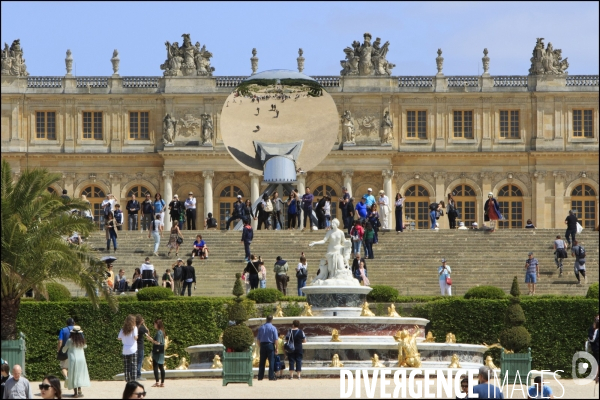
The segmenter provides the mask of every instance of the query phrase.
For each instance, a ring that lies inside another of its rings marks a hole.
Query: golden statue
[[[487,345],[485,342],[481,343],[489,349],[494,348],[499,348],[503,349],[505,354],[514,354],[514,351],[512,350],[508,350],[504,348],[498,343],[496,343],[492,345]]]
[[[153,371],[152,358],[151,356],[148,356],[143,359],[142,367],[142,371]]]
[[[276,310],[273,316],[273,317],[277,318],[280,317],[284,317],[283,310],[282,312],[281,304],[278,304],[276,308]]]
[[[419,327],[415,325],[415,332],[411,335],[407,329],[404,329],[397,334],[400,340],[398,340],[398,367],[410,367],[417,368],[421,366],[421,357],[419,352],[418,352],[416,339],[420,333]]]
[[[454,368],[458,369],[462,368],[459,362],[459,357],[455,354],[453,354],[451,358],[451,362],[448,368]]]
[[[436,338],[437,337],[434,337],[431,331],[429,331],[426,336],[425,343],[434,343]]]
[[[344,366],[345,365],[341,362],[340,362],[338,354],[334,354],[332,360],[332,361],[329,366],[330,367],[336,367],[340,368]]]
[[[259,347],[257,343],[255,343],[254,346],[252,355],[253,359],[252,364],[254,368],[259,367],[260,357]],[[267,358],[265,366],[268,367],[269,365],[269,361]]]
[[[360,316],[375,316],[375,314],[369,309],[369,305],[368,302],[365,301],[365,302],[362,307],[362,310]]]
[[[177,370],[187,370],[189,366],[189,363],[187,362],[186,357],[182,357],[180,362],[178,366],[174,369]]]
[[[223,367],[221,361],[221,359],[219,355],[215,355],[213,359],[213,365],[212,363],[211,369],[222,369]]]
[[[395,308],[395,306],[393,303],[387,308],[388,312],[388,317],[401,317],[397,312]]]
[[[311,317],[313,316],[312,311],[312,306],[307,303],[305,303],[304,308],[300,316],[307,317]]]
[[[342,342],[342,341],[339,337],[339,333],[337,329],[333,329],[332,332],[332,337],[330,341],[333,342]]]
[[[493,363],[493,361],[492,357],[488,355],[486,358],[484,363],[485,365],[486,366],[492,370],[496,370],[500,369]]]
[[[445,343],[451,344],[455,344],[456,342],[456,338],[454,334],[450,332],[446,335],[446,338]]]
[[[381,362],[380,361],[378,355],[375,353],[373,357],[371,359],[372,363],[372,367],[376,367],[381,368],[386,366]]]
[[[179,357],[178,354],[166,355],[166,352],[170,344],[170,340],[168,336],[165,336],[164,351],[165,353],[164,358],[166,359],[174,357]]]

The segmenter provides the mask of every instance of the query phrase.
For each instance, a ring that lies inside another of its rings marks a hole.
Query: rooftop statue
[[[568,73],[565,71],[569,68],[568,58],[562,59],[562,50],[558,49],[553,49],[552,43],[548,43],[547,49],[544,49],[544,44],[543,42],[544,38],[537,38],[536,46],[533,51],[533,56],[531,59],[531,67],[529,70],[529,75],[562,75]]]
[[[23,57],[23,51],[20,45],[20,39],[15,39],[9,48],[8,44],[6,43],[1,55],[1,75],[20,76],[30,76],[26,69],[25,60]]]
[[[199,42],[192,46],[190,34],[183,34],[183,45],[180,47],[178,42],[165,42],[167,53],[167,59],[160,67],[163,71],[163,76],[212,76],[214,69],[210,64],[210,58],[214,55],[206,50],[206,45],[201,48]]]
[[[365,33],[363,45],[358,41],[354,41],[351,46],[344,49],[346,55],[346,59],[340,62],[343,68],[340,74],[343,76],[350,76],[354,75],[363,76],[390,76],[395,64],[389,63],[386,58],[387,53],[389,49],[389,41],[387,41],[381,46],[381,38],[376,38],[375,42],[371,44],[371,33]]]

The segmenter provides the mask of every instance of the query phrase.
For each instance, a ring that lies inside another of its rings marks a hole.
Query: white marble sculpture
[[[177,121],[172,118],[170,114],[166,114],[163,120],[163,143],[169,146],[173,146],[173,142],[175,138]]]
[[[531,65],[529,72],[530,75],[561,75],[565,74],[569,64],[567,60],[569,58],[562,59],[562,50],[558,49],[554,50],[552,44],[550,42],[545,50],[543,42],[544,38],[537,38],[536,46],[533,51],[533,57],[530,59]]]
[[[206,50],[206,46],[201,47],[199,42],[192,46],[190,34],[183,34],[183,45],[179,46],[178,42],[165,42],[167,53],[167,60],[159,67],[164,71],[163,76],[212,76],[214,69],[210,64],[210,58],[214,55]]]
[[[359,41],[354,41],[351,47],[347,47],[343,50],[346,55],[346,59],[340,62],[343,68],[341,72],[341,76],[350,76],[354,75],[365,76],[391,76],[391,70],[396,66],[386,60],[386,56],[389,49],[389,42],[385,42],[381,47],[381,39],[378,37],[372,45],[371,42],[372,37],[370,33],[365,33],[362,46]]]
[[[299,57],[297,57],[297,62],[298,70],[301,74],[303,72],[305,59],[303,56],[303,50],[301,47],[298,51]]]
[[[257,73],[258,67],[258,62],[259,60],[257,56],[257,52],[256,48],[253,48],[252,51],[251,63],[252,75],[254,75]]]
[[[201,114],[202,126],[202,138],[201,136],[202,145],[212,145],[213,133],[214,132],[212,118],[210,114]]]
[[[443,69],[444,57],[442,57],[442,51],[440,47],[437,52],[438,56],[437,58],[436,56],[436,66],[438,71],[437,75],[439,76],[443,76]]]
[[[489,76],[489,69],[490,59],[488,56],[488,49],[486,48],[485,47],[483,51],[484,57],[482,57],[483,69],[483,76]]]
[[[393,133],[392,132],[393,128],[393,124],[388,110],[386,110],[384,114],[382,123],[381,125],[383,129],[382,130],[381,142],[383,146],[387,145],[391,145],[393,137]]]
[[[115,49],[112,56],[111,61],[114,75],[118,75],[119,66],[120,62],[119,54],[117,49]]]
[[[349,265],[351,249],[351,241],[346,239],[343,231],[339,229],[339,220],[335,217],[331,222],[331,228],[326,234],[323,240],[309,243],[309,248],[315,245],[328,244],[328,247],[325,260],[321,260],[320,267],[320,272],[310,285],[331,286],[360,286],[359,281],[353,278]]]
[[[73,59],[71,50],[69,48],[66,53],[65,62],[67,76],[71,76],[72,74]]]
[[[23,57],[23,50],[20,45],[20,39],[15,39],[9,48],[8,44],[6,42],[1,54],[1,75],[20,76],[28,76],[29,74],[26,69],[25,60]]]
[[[355,144],[355,127],[352,118],[351,112],[347,109],[342,116],[342,129],[343,139],[344,143],[349,144]]]

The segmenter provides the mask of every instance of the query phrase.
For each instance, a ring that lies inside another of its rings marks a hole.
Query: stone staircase
[[[479,285],[491,285],[500,287],[508,292],[514,275],[519,277],[522,293],[527,291],[524,281],[524,263],[530,250],[540,262],[540,276],[536,294],[584,295],[589,284],[578,286],[573,271],[574,258],[565,259],[563,277],[559,278],[553,256],[552,243],[557,234],[564,235],[564,230],[501,230],[493,233],[478,231],[409,231],[399,234],[392,232],[380,232],[378,244],[374,246],[375,259],[367,260],[370,281],[372,285],[380,284],[394,286],[403,295],[439,295],[437,270],[441,258],[445,257],[452,269],[453,295],[463,295],[469,288]],[[208,296],[231,296],[235,272],[241,272],[245,266],[243,246],[240,242],[241,231],[183,231],[184,241],[180,255],[185,261],[191,254],[191,247],[197,233],[201,233],[209,248],[210,255],[208,260],[195,259],[194,265],[197,277],[197,290],[193,291],[193,295]],[[324,245],[308,248],[309,243],[323,238],[325,232],[275,231],[256,231],[251,249],[253,254],[260,255],[266,262],[267,271],[271,272],[276,256],[280,255],[287,260],[291,268],[296,267],[302,250],[307,257],[309,270],[309,283],[316,274],[319,262],[326,249]],[[124,269],[128,278],[132,277],[135,268],[142,264],[145,257],[149,256],[160,277],[176,260],[174,253],[168,259],[166,246],[168,234],[164,235],[159,251],[159,257],[152,256],[153,240],[140,232],[120,231],[118,241],[118,249],[116,253],[105,251],[105,237],[103,232],[95,232],[88,238],[88,243],[98,250],[98,257],[114,254],[118,259],[114,264],[115,276],[120,268]],[[598,232],[586,230],[577,238],[587,250],[587,270],[589,283],[598,282],[599,238]],[[288,294],[296,295],[295,274],[291,274]],[[83,291],[74,284],[65,282],[74,295],[83,295]],[[274,276],[270,273],[267,280],[267,287],[276,288]]]

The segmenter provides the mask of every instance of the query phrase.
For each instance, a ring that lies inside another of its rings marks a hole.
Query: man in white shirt
[[[193,192],[189,192],[188,197],[185,202],[186,215],[187,221],[187,230],[196,230],[196,199],[193,195]]]
[[[145,262],[142,264],[140,269],[142,274],[143,287],[150,286],[156,286],[155,283],[156,283],[154,277],[154,267],[150,262],[150,258],[146,256]]]
[[[384,190],[380,190],[379,193],[378,203],[381,220],[381,228],[387,230],[389,226],[388,219],[390,215],[389,208],[389,198],[385,194]]]

